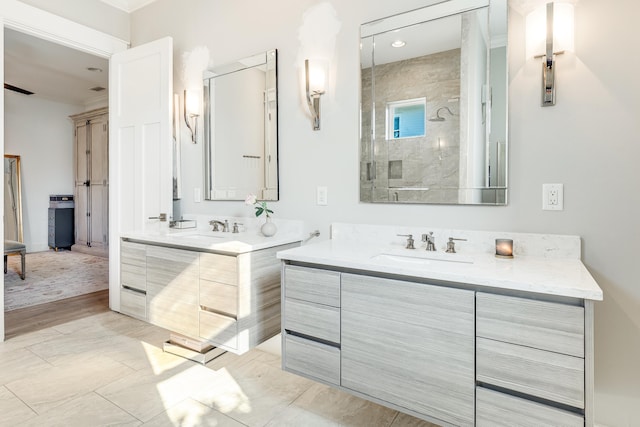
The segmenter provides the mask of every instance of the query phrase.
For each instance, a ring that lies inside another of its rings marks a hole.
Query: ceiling
[[[105,98],[108,94],[108,60],[50,42],[13,30],[5,29],[5,83],[34,92],[33,96],[50,100],[77,105],[84,105]],[[106,89],[101,91],[90,90],[97,87]],[[96,68],[103,71],[89,71],[88,68]]]

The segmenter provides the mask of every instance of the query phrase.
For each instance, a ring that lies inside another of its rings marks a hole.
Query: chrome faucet
[[[212,220],[208,223],[213,227],[211,231],[220,231],[218,226],[222,226],[222,231],[224,232],[228,232],[229,230],[229,225],[228,220],[224,220],[224,222],[222,222],[218,220]]]
[[[435,243],[434,239],[433,232],[429,232],[429,234],[423,234],[422,237],[422,241],[427,243],[426,248],[427,251],[436,251]]]
[[[467,241],[467,239],[457,238],[449,237],[449,241],[447,242],[447,246],[446,253],[456,253],[455,248],[455,244],[454,240],[461,241]]]

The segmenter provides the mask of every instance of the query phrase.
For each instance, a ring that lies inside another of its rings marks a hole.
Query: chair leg
[[[6,275],[7,271],[7,255],[4,255],[4,272]]]
[[[20,252],[21,260],[21,276],[20,276],[22,280],[25,280],[26,269],[26,250],[24,250]]]

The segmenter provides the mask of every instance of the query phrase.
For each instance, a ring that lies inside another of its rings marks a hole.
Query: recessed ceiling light
[[[397,48],[403,47],[407,44],[404,41],[400,40],[395,40],[391,45],[392,47]]]
[[[88,67],[86,68],[88,71],[95,72],[102,72],[104,71],[100,68],[94,67]]]

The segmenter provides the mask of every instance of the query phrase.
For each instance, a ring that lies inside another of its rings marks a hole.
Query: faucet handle
[[[239,229],[238,226],[240,225],[244,225],[241,223],[234,222],[233,226],[233,230],[232,233],[239,233]]]
[[[445,252],[448,253],[456,253],[455,248],[455,242],[453,241],[467,241],[467,239],[449,237],[449,241],[447,243],[447,248]]]
[[[397,236],[402,237],[407,237],[406,248],[407,249],[415,249],[414,244],[413,234],[397,234]]]

